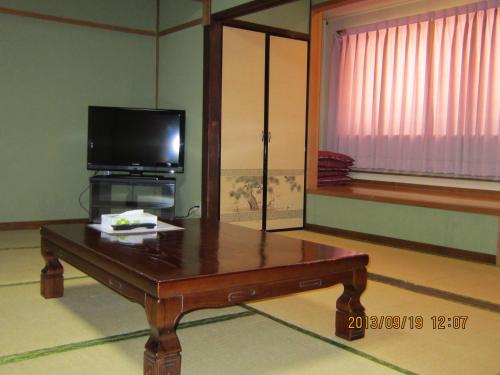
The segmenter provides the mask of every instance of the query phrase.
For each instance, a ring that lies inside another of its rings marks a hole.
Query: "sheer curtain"
[[[327,136],[327,149],[351,155],[356,161],[356,168],[407,172],[448,174],[468,176],[500,177],[500,0],[483,2],[452,9],[347,30],[336,37],[332,51]]]

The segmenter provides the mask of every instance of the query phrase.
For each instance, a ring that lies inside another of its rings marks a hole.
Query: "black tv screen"
[[[88,115],[88,138],[87,169],[92,170],[114,170],[136,172],[184,172],[184,152],[185,110],[145,109],[89,106]]]

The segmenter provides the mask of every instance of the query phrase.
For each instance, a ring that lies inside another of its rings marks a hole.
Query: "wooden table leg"
[[[41,295],[46,298],[55,298],[62,297],[64,292],[64,287],[63,268],[56,255],[52,253],[42,241],[41,248],[41,254],[45,261],[46,265],[41,271]]]
[[[145,346],[144,359],[144,375],[180,375],[181,367],[181,346],[176,331],[176,327],[179,319],[182,313],[183,303],[183,296],[178,296],[165,299],[156,299],[146,294],[145,307],[147,317],[151,330],[150,336]]]
[[[364,337],[365,330],[364,321],[365,314],[364,309],[360,302],[360,297],[363,291],[365,290],[367,281],[367,272],[365,267],[353,271],[351,278],[343,282],[344,287],[344,291],[337,301],[336,305],[337,309],[336,316],[336,330],[335,334],[340,337],[350,341]],[[361,321],[356,321],[356,317],[361,317]]]

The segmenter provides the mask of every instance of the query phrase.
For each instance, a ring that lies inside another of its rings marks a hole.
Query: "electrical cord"
[[[175,219],[180,219],[187,218],[191,215],[191,211],[194,209],[199,208],[201,207],[198,205],[196,205],[189,208],[187,215],[183,216],[176,216]]]
[[[82,209],[88,213],[89,213],[89,210],[83,205],[81,200],[82,198],[82,197],[87,190],[89,190],[90,185],[86,185],[88,186],[80,193],[78,200],[79,204]]]
[[[91,184],[87,185],[85,189],[80,193],[78,200],[78,202],[81,208],[88,213],[89,213],[89,209],[86,208],[83,204],[81,200],[85,192],[90,189],[90,185]],[[93,176],[94,177],[98,175],[99,171],[96,171]]]

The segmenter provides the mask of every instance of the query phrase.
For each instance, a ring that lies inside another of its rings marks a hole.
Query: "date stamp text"
[[[410,329],[414,329],[419,330],[424,328],[424,325],[431,324],[432,329],[437,330],[461,330],[466,329],[466,324],[469,316],[449,316],[439,315],[431,316],[430,319],[424,319],[424,317],[419,315],[381,315],[379,316],[373,315],[371,316],[361,316],[349,317],[348,324],[348,329],[393,329],[397,330]]]

